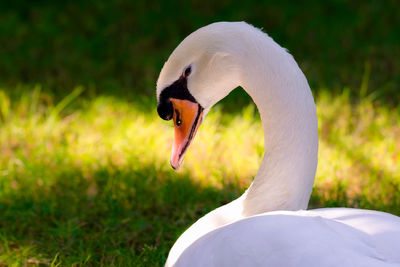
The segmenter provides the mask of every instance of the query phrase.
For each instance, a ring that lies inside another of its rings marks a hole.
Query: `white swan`
[[[265,135],[265,154],[260,168],[248,190],[239,198],[209,213],[200,219],[181,235],[170,251],[166,266],[400,266],[400,218],[390,214],[374,211],[340,208],[320,209],[306,211],[313,184],[317,163],[318,141],[316,107],[307,80],[291,55],[260,30],[243,22],[222,22],[209,25],[192,33],[175,49],[162,69],[157,84],[158,113],[164,119],[175,119],[175,136],[170,163],[174,169],[179,168],[184,155],[202,120],[213,105],[238,86],[242,86],[255,102],[260,113]]]

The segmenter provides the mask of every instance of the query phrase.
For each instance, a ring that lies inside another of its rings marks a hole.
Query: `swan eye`
[[[185,78],[189,76],[191,73],[191,67],[190,66],[186,68],[183,74],[183,78],[184,76]]]

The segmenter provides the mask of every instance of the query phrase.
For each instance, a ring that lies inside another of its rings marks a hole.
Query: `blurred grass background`
[[[172,244],[185,228],[207,212],[239,196],[251,182],[263,154],[263,134],[259,118],[251,99],[241,90],[236,90],[213,109],[203,124],[186,158],[183,170],[177,173],[172,171],[168,163],[173,134],[172,125],[159,119],[156,113],[155,82],[163,63],[179,42],[194,30],[211,22],[243,20],[262,28],[280,44],[289,49],[308,78],[316,99],[319,119],[320,151],[318,170],[310,207],[343,206],[376,209],[400,215],[400,92],[400,1],[309,1],[302,3],[291,1],[77,1],[59,2],[44,0],[30,1],[0,1],[0,265],[105,266],[153,266],[162,265]]]

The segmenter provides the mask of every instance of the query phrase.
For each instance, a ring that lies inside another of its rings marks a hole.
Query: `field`
[[[292,53],[309,79],[317,105],[320,141],[319,162],[310,208],[341,206],[374,209],[400,215],[400,110],[399,105],[400,59],[399,38],[395,28],[400,22],[397,1],[361,3],[340,1],[314,2],[299,6],[283,1],[279,4],[248,2],[190,2],[179,11],[166,2],[151,3],[151,9],[139,1],[130,3],[115,0],[106,2],[71,2],[67,4],[54,4],[49,1],[2,3],[0,7],[0,42],[2,46],[0,55],[0,265],[21,266],[160,266],[165,262],[169,249],[180,234],[197,219],[209,211],[238,197],[249,185],[257,170],[264,151],[263,134],[257,110],[247,95],[239,88],[215,107],[206,118],[187,154],[182,170],[174,172],[169,164],[173,132],[172,122],[161,121],[156,112],[155,81],[163,63],[179,41],[196,28],[217,20],[245,20],[261,27]]]

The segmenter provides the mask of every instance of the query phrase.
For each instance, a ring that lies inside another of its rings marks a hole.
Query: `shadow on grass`
[[[79,168],[61,172],[57,177],[49,178],[53,182],[41,184],[44,177],[30,184],[13,185],[14,189],[0,196],[0,256],[0,263],[8,264],[18,262],[22,265],[35,260],[43,263],[60,262],[64,265],[84,263],[90,265],[108,264],[123,265],[161,265],[165,262],[168,251],[178,236],[199,217],[218,206],[228,202],[241,193],[231,185],[221,190],[211,187],[200,186],[191,180],[188,174],[171,175],[171,172],[158,171],[152,166],[146,166],[139,170],[122,170],[102,169],[95,172],[88,178]],[[28,180],[34,177],[23,177]]]
[[[35,262],[48,264],[52,261],[63,265],[80,264],[96,266],[100,265],[145,266],[160,266],[164,264],[170,248],[180,234],[189,226],[207,212],[236,198],[243,191],[237,185],[227,184],[222,189],[202,185],[193,181],[188,173],[176,173],[166,170],[158,170],[156,166],[150,165],[137,169],[105,167],[88,174],[84,167],[59,166],[60,172],[55,172],[55,177],[40,177],[17,174],[13,177],[4,176],[0,182],[0,189],[4,192],[0,196],[0,263],[3,264]],[[339,182],[335,200],[334,193],[328,202],[318,191],[314,191],[311,203],[312,207],[337,206],[347,206],[350,202]],[[390,211],[392,206],[374,203],[370,200],[359,198],[358,205],[362,207]],[[39,165],[35,168],[49,168]]]

